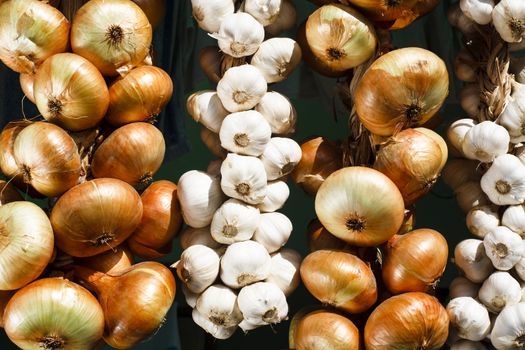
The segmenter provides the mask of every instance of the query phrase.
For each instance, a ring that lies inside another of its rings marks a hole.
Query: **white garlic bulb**
[[[466,224],[470,232],[477,237],[482,238],[492,230],[500,226],[500,221],[498,211],[498,207],[491,205],[484,205],[472,208],[468,213],[466,219]]]
[[[209,162],[206,171],[209,174],[213,176],[220,176],[220,169],[222,165],[222,159],[216,159]]]
[[[505,211],[502,216],[502,225],[507,227],[513,231],[517,233],[523,238],[525,238],[525,208],[521,205],[513,205],[508,207]]]
[[[507,100],[507,104],[504,110],[501,114],[498,119],[499,124],[506,128],[509,132],[511,143],[517,143],[525,141],[525,85],[513,81],[512,86],[512,94]]]
[[[491,343],[497,350],[523,349],[525,345],[525,340],[523,336],[525,333],[525,303],[519,303],[505,308],[501,312],[497,317],[494,323],[490,336]]]
[[[255,205],[263,202],[267,192],[267,178],[264,166],[261,160],[255,157],[238,155],[233,153],[229,153],[221,166],[221,174],[222,176],[220,184],[222,189],[226,195],[243,201],[247,203]]]
[[[265,26],[265,30],[268,36],[275,36],[283,32],[291,29],[295,26],[297,19],[297,11],[294,4],[292,0],[283,0],[281,4],[281,8],[278,15],[276,19],[271,25]]]
[[[467,82],[475,82],[477,79],[476,59],[465,49],[462,49],[456,57],[454,61],[454,70],[457,78],[462,81]]]
[[[297,251],[290,249],[282,249],[282,250],[271,255],[271,267],[270,274],[265,281],[272,283],[279,287],[283,291],[286,296],[289,296],[298,286],[300,282],[300,275],[299,270],[302,259],[301,255]]]
[[[490,275],[483,283],[479,291],[479,300],[486,306],[488,310],[494,313],[499,313],[504,307],[519,303],[521,299],[521,287],[518,281],[511,276],[508,272],[497,271]]]
[[[270,254],[278,250],[285,245],[289,238],[293,229],[292,221],[285,215],[278,212],[272,212],[270,213],[264,213],[260,215],[260,220],[253,237],[253,240],[262,244],[267,249]]]
[[[501,205],[512,205],[524,203],[525,198],[525,167],[516,156],[509,154],[503,154],[496,158],[490,167],[482,177],[480,184],[483,191],[494,204]]]
[[[196,92],[189,96],[187,100],[187,109],[189,114],[195,121],[200,123],[213,132],[218,133],[224,119],[229,113],[222,104],[216,92],[211,90],[204,90],[202,91]]]
[[[219,135],[213,132],[207,128],[203,126],[200,131],[200,136],[201,140],[208,149],[214,156],[222,158],[226,157],[228,152],[223,148],[222,148],[220,140]]]
[[[466,278],[461,276],[457,276],[459,277],[454,278],[450,284],[449,289],[449,298],[452,299],[459,297],[468,297],[477,298],[480,287],[480,285],[472,282]]]
[[[291,173],[297,164],[301,160],[302,154],[300,146],[293,140],[289,138],[273,137],[268,144],[260,158],[264,165],[268,180],[276,180]]]
[[[484,339],[489,334],[491,324],[488,311],[484,306],[472,298],[470,297],[460,297],[451,300],[446,307],[450,320],[451,324],[458,332],[458,334],[461,338],[473,341],[479,341]]]
[[[218,339],[226,339],[232,336],[236,330],[238,325],[243,318],[238,306],[238,297],[234,291],[227,287],[219,284],[215,284],[206,289],[200,296],[192,313],[193,320],[203,329]]]
[[[463,141],[466,134],[473,126],[477,124],[473,119],[469,118],[465,118],[457,120],[451,124],[447,130],[447,138],[451,145],[455,149],[462,154]]]
[[[484,244],[483,246],[483,241],[476,239],[466,239],[457,244],[454,251],[454,262],[460,271],[464,274],[466,278],[475,283],[481,283],[491,274],[494,269],[491,261],[486,254]]]
[[[463,154],[468,158],[478,160],[482,162],[491,162],[498,156],[506,154],[508,150],[510,141],[510,136],[507,130],[503,127],[491,121],[485,121],[471,127],[466,134],[463,140],[462,147]]]
[[[268,83],[273,83],[280,82],[286,79],[299,64],[301,61],[302,54],[300,46],[295,40],[288,38],[271,38],[262,43],[250,62],[253,65],[260,70]]]
[[[244,155],[257,156],[261,155],[269,142],[271,137],[271,129],[269,124],[263,116],[257,111],[250,110],[250,111],[239,112],[230,114],[225,118],[220,129],[219,135],[222,147],[231,152]]]
[[[217,210],[213,217],[210,230],[212,236],[218,243],[229,244],[236,242],[243,241],[251,239],[260,223],[260,214],[259,209],[236,199],[229,199]]]
[[[480,25],[484,25],[489,24],[492,20],[492,12],[495,5],[493,0],[460,0],[459,4],[461,9],[465,15]]]
[[[510,43],[517,42],[521,42],[525,35],[525,5],[522,1],[508,0],[501,0],[494,8],[492,12],[492,17],[493,25],[500,35],[502,39]]]
[[[450,350],[485,350],[487,349],[483,343],[464,339],[460,339],[451,345]]]
[[[270,25],[275,22],[279,14],[282,4],[281,0],[244,0],[244,11],[252,15],[256,19],[264,26]]]
[[[191,0],[193,15],[197,22],[200,28],[210,33],[218,32],[221,23],[225,17],[234,13],[234,0]]]
[[[284,293],[274,284],[266,282],[259,282],[242,288],[239,293],[237,302],[240,310],[243,316],[243,320],[238,326],[245,331],[251,330],[263,325],[276,324],[286,319],[288,312],[288,305]]]
[[[183,251],[194,245],[203,245],[216,250],[223,246],[212,238],[209,226],[201,228],[194,228],[189,226],[184,229],[180,235],[180,244]]]
[[[260,101],[267,91],[267,84],[265,79],[259,69],[249,64],[245,64],[240,66],[229,68],[218,83],[217,88],[217,93],[224,107],[231,112],[237,112],[249,110],[256,106]]]
[[[471,117],[475,118],[479,113],[480,106],[481,102],[480,93],[481,95],[479,84],[477,83],[469,83],[464,85],[460,92],[460,104],[463,110]]]
[[[455,191],[462,185],[469,181],[475,181],[480,179],[482,174],[478,171],[479,167],[478,168],[479,162],[472,160],[465,159],[461,158],[456,158],[448,161],[442,171],[442,179],[451,189]]]
[[[273,134],[286,135],[294,133],[297,118],[297,114],[295,109],[287,97],[275,91],[269,91],[264,95],[259,103],[255,108],[255,110],[262,114],[262,115],[270,125]]]
[[[186,303],[192,308],[194,308],[196,306],[197,300],[200,295],[200,293],[195,293],[188,289],[189,288],[185,285],[187,284],[182,283],[181,287],[183,295],[184,295]]]
[[[510,59],[509,73],[514,74],[514,78],[518,83],[525,84],[525,57],[521,56],[522,57],[517,57],[511,56]]]
[[[177,185],[177,194],[181,207],[182,215],[186,223],[191,227],[200,228],[210,225],[213,215],[225,199],[221,190],[220,179],[203,172],[195,170],[191,170],[183,174],[180,178]]]
[[[182,252],[180,260],[170,267],[177,267],[177,273],[182,282],[194,293],[201,293],[215,281],[219,273],[220,265],[220,257],[214,250],[204,245],[192,245]]]
[[[261,212],[273,212],[282,208],[287,200],[290,194],[290,190],[287,184],[283,181],[278,180],[276,181],[268,182],[267,187],[267,192],[263,202],[258,205]]]
[[[221,51],[233,57],[239,58],[253,55],[257,50],[264,39],[264,26],[256,20],[252,15],[242,12],[238,12],[227,15],[222,19],[218,33],[210,34],[213,37],[218,40],[218,45]]]
[[[483,242],[486,254],[492,262],[493,266],[498,269],[504,271],[509,270],[523,258],[525,251],[525,247],[520,236],[505,226],[501,226],[489,232],[484,238]]]
[[[481,205],[492,204],[482,189],[479,181],[468,181],[458,187],[455,191],[457,203],[464,212],[467,213],[473,208],[477,206],[483,206]]]
[[[264,280],[269,276],[271,269],[271,257],[263,245],[253,241],[244,241],[231,244],[226,250],[221,260],[221,265],[220,276],[223,283],[232,288],[241,288],[252,283]]]

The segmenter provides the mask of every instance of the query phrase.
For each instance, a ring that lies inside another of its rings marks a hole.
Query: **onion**
[[[10,122],[9,121],[0,134],[0,170],[7,178],[11,178],[18,177],[21,181],[21,177],[18,173],[18,166],[14,157],[13,150],[15,140],[19,133],[27,126],[31,124],[31,122],[23,120],[18,121]]]
[[[206,76],[211,82],[215,84],[219,82],[222,76],[221,71],[221,56],[220,49],[216,46],[208,46],[201,49],[199,53],[199,63],[200,67],[203,71]]]
[[[128,238],[139,225],[142,215],[143,207],[138,193],[129,185],[122,181],[115,179],[104,178],[88,181],[74,187],[59,198],[51,212],[51,222],[55,234],[56,244],[59,249],[74,257],[86,257],[99,254],[115,247]]]
[[[79,131],[93,127],[101,121],[108,108],[109,100],[108,90],[105,81],[95,66],[81,56],[69,53],[61,53],[53,56],[46,60],[39,68],[35,77],[34,86],[34,97],[38,110],[46,120],[59,125],[66,129],[73,131]]]
[[[309,248],[311,252],[319,250],[348,250],[353,253],[356,248],[349,245],[349,244],[333,235],[320,223],[318,219],[313,219],[308,225],[308,236]]]
[[[350,313],[359,313],[368,310],[377,300],[377,291],[376,280],[370,267],[361,260],[352,254],[341,251],[319,250],[308,255],[303,261],[300,268],[300,274],[305,287],[319,300],[325,304],[331,305]]]
[[[35,76],[34,74],[27,74],[21,73],[19,79],[21,88],[24,94],[32,103],[36,103],[35,101],[33,89],[34,84]]]
[[[15,293],[15,291],[0,291],[0,315],[4,316],[4,311],[8,303],[12,297]],[[4,328],[4,322],[3,317],[0,317],[0,328]]]
[[[399,231],[403,222],[404,214],[404,204],[401,194],[395,184],[383,174],[375,170],[364,167],[346,167],[331,174],[320,187],[317,193],[315,201],[315,209],[320,221],[326,229],[337,237],[353,245],[360,246],[373,246],[383,243]]]
[[[22,201],[23,199],[22,197],[14,187],[9,183],[2,180],[0,180],[0,206],[12,202],[18,201]]]
[[[369,317],[365,326],[364,335],[366,349],[382,350],[399,349],[441,349],[448,337],[449,318],[445,309],[435,297],[419,292],[410,292],[389,298],[378,306]]]
[[[173,84],[169,75],[163,70],[157,67],[151,66],[142,66],[131,70],[128,74],[112,83],[109,89],[109,108],[105,118],[111,125],[118,126],[132,122],[146,121],[154,119],[171,99],[173,91]]]
[[[378,58],[366,71],[357,87],[354,98],[356,111],[362,123],[371,133],[383,136],[390,136],[402,128],[418,126],[422,125],[426,122],[439,110],[448,94],[448,74],[445,64],[442,59],[428,50],[412,47],[391,51]]]
[[[169,254],[172,250],[172,246],[173,242],[171,240],[163,246],[158,248],[151,248],[147,246],[141,244],[134,240],[127,243],[130,249],[135,255],[144,259],[150,260],[154,260],[159,259]]]
[[[112,76],[128,71],[132,68],[141,64],[149,53],[152,39],[152,28],[145,14],[138,5],[127,0],[91,0],[79,9],[72,22],[71,33],[71,47],[73,52],[84,57],[93,63],[103,75]]]
[[[69,23],[62,13],[55,8],[41,1],[29,0],[11,0],[0,5],[0,17],[2,21],[0,25],[0,60],[15,72],[31,74],[35,72],[38,65],[51,55],[66,51],[69,38]]]
[[[4,326],[6,333],[10,340],[22,349],[40,349],[51,350],[55,349],[68,350],[91,350],[102,336],[104,328],[104,315],[101,307],[94,296],[81,286],[62,278],[46,278],[34,282],[20,290],[11,298],[4,312]]]
[[[159,168],[163,162],[165,150],[165,142],[162,134],[156,127],[147,123],[139,122],[125,125],[114,131],[99,147],[94,154],[91,166],[92,172],[95,178],[110,177],[120,179],[132,185],[143,184],[148,183]]]
[[[141,8],[146,15],[152,27],[157,27],[163,19],[165,15],[166,9],[166,0],[131,0],[135,3]]]
[[[100,254],[91,257],[83,258],[77,258],[76,262],[81,265],[89,268],[93,270],[102,272],[108,274],[115,274],[127,269],[133,265],[133,256],[130,250],[123,243],[117,247]]]

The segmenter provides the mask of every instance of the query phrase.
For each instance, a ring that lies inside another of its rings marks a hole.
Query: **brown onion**
[[[174,300],[176,289],[175,280],[170,270],[162,264],[155,262],[144,262],[135,265],[117,274],[111,275],[101,273],[79,266],[75,268],[76,275],[90,288],[94,290],[102,307],[105,320],[104,339],[108,345],[120,349],[127,349],[154,334],[165,321],[165,317]]]
[[[17,177],[22,181],[21,175],[18,174],[18,166],[14,157],[13,150],[15,140],[19,133],[27,126],[31,124],[31,122],[24,120],[20,120],[7,123],[7,124],[4,128],[0,134],[0,169],[5,176],[9,179]]]
[[[448,94],[448,74],[446,66],[442,59],[430,51],[420,48],[410,47],[391,51],[378,58],[366,71],[357,87],[354,98],[356,111],[363,125],[372,133],[383,136],[389,136],[403,128],[423,125],[439,110]]]
[[[163,257],[170,253],[172,250],[173,241],[170,241],[163,246],[159,248],[152,248],[141,244],[133,240],[132,241],[128,241],[128,245],[133,254],[144,259],[149,260],[155,260]]]
[[[123,243],[117,247],[97,255],[91,257],[75,259],[78,264],[89,268],[93,270],[108,274],[114,274],[125,270],[132,266],[134,261],[131,251]]]
[[[331,305],[348,312],[353,313],[359,313],[367,310],[377,301],[377,289],[375,277],[370,267],[357,257],[347,252],[331,250],[320,250],[309,254],[303,261],[300,268],[301,277],[306,288],[319,300],[325,304]]]
[[[55,235],[57,247],[73,257],[86,257],[99,254],[115,247],[128,238],[139,225],[142,215],[142,204],[139,195],[133,187],[120,180],[107,178],[88,181],[74,187],[59,198],[51,212],[51,221]]]
[[[33,74],[27,74],[21,73],[19,77],[19,80],[22,91],[24,93],[25,97],[29,99],[32,103],[35,103],[34,95],[33,90],[35,75]]]
[[[120,179],[132,185],[143,184],[148,183],[159,168],[163,162],[165,150],[165,143],[162,133],[154,126],[148,123],[139,122],[125,125],[114,131],[99,147],[94,154],[91,166],[92,172],[95,178],[110,177]]]
[[[200,67],[203,71],[207,78],[213,83],[218,83],[222,76],[221,71],[221,56],[220,49],[216,46],[208,46],[201,49],[199,53],[199,63]]]
[[[402,350],[424,349],[429,350],[437,350],[442,348],[448,336],[449,319],[446,310],[435,297],[419,292],[410,292],[389,298],[378,306],[371,314],[365,326],[364,335],[366,349],[383,350],[397,349]]]
[[[448,248],[446,239],[437,231],[430,229],[418,229],[405,234],[392,237],[386,246],[382,269],[383,281],[390,292],[397,294],[404,292],[427,292],[434,288],[445,269],[448,259]]]
[[[340,239],[333,235],[322,225],[318,219],[314,219],[308,223],[308,236],[309,248],[311,252],[319,250],[350,250],[351,252],[355,252],[353,247],[346,242]]]
[[[147,17],[152,27],[156,27],[163,19],[165,15],[166,9],[166,0],[131,0],[135,3],[143,10]]]
[[[0,315],[4,316],[4,311],[9,301],[15,293],[15,291],[0,291]],[[4,328],[4,322],[3,317],[0,317],[0,328]]]
[[[389,139],[381,148],[377,153],[376,160],[374,164],[374,168],[380,171],[391,179],[399,189],[402,195],[406,206],[411,205],[424,195],[429,192],[432,187],[437,180],[446,162],[448,155],[445,142],[439,135],[428,129],[420,128],[403,130]],[[435,134],[433,138],[429,133]]]
[[[5,181],[1,180],[0,181],[0,206],[8,203],[18,201],[22,201],[23,199],[19,192],[9,183]]]
[[[114,126],[120,126],[131,122],[148,121],[154,119],[171,99],[173,91],[173,84],[171,78],[165,71],[160,68],[152,66],[141,66],[133,69],[123,77],[116,80],[110,86],[109,91],[110,103],[105,119]]]

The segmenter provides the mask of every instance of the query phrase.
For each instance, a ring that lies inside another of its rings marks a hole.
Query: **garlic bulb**
[[[218,45],[222,52],[237,58],[253,55],[257,50],[264,39],[264,26],[256,20],[252,15],[241,12],[225,15],[219,27],[218,33],[210,34],[213,37],[218,40]]]
[[[225,17],[234,13],[234,0],[191,0],[193,15],[197,22],[200,28],[210,33],[218,32],[221,24]]]
[[[508,150],[510,140],[510,136],[507,130],[503,127],[491,121],[485,121],[471,127],[466,134],[463,140],[462,147],[463,154],[468,158],[478,160],[482,162],[492,162],[498,156],[506,154]]]
[[[472,117],[476,117],[479,113],[481,101],[480,95],[481,95],[479,84],[475,83],[470,83],[464,85],[460,92],[460,103],[462,108],[468,115]]]
[[[455,149],[462,154],[463,142],[466,134],[477,122],[470,118],[464,118],[455,121],[451,124],[447,130],[447,138],[453,147]]]
[[[213,176],[220,176],[220,168],[222,164],[223,159],[216,159],[209,162],[206,171],[209,174]]]
[[[445,183],[455,191],[462,185],[470,181],[480,180],[482,174],[478,171],[479,169],[479,162],[470,160],[459,158],[449,160],[443,169],[442,174],[442,178]]]
[[[240,288],[252,283],[264,280],[269,276],[271,268],[271,257],[263,245],[253,241],[244,241],[231,244],[226,250],[221,260],[221,267],[220,276],[222,281],[228,286],[232,288]]]
[[[267,82],[259,69],[251,65],[246,64],[240,66],[229,68],[224,74],[222,78],[217,85],[217,93],[224,107],[231,112],[238,112],[251,109],[257,105],[267,91]]]
[[[181,176],[177,185],[177,195],[180,202],[182,213],[184,220],[189,226],[197,228],[208,226],[211,222],[214,213],[224,201],[224,197],[221,191],[220,179],[209,175],[203,172],[195,170],[192,170],[185,173]]]
[[[274,137],[273,136],[261,156],[261,161],[263,162],[266,172],[268,180],[275,180],[291,173],[297,164],[301,160],[302,152],[300,146],[293,140],[288,138]]]
[[[477,32],[476,23],[465,15],[457,3],[450,7],[447,13],[447,18],[449,22],[452,26],[457,28],[463,34],[468,36],[473,34]]]
[[[450,350],[486,350],[487,348],[480,342],[476,342],[464,339],[460,339],[452,344],[450,348]]]
[[[238,326],[245,331],[251,330],[263,325],[276,324],[287,318],[288,310],[288,305],[284,293],[274,284],[266,282],[259,282],[242,288],[238,296],[237,302],[244,319]]]
[[[180,243],[182,250],[188,249],[190,247],[194,245],[203,245],[216,250],[222,247],[222,244],[218,243],[211,235],[210,228],[209,226],[201,228],[194,228],[189,226],[184,229],[180,235]]]
[[[494,313],[499,313],[504,307],[519,303],[521,299],[521,287],[518,281],[511,276],[508,272],[497,271],[490,275],[481,286],[478,297],[481,302],[486,306],[488,310]]]
[[[295,26],[297,19],[297,11],[294,4],[292,0],[283,0],[281,4],[281,8],[277,17],[273,23],[267,26],[265,26],[265,30],[268,36],[275,36],[283,32],[291,29]]]
[[[476,59],[465,49],[462,49],[456,57],[454,61],[454,70],[457,78],[462,81],[467,82],[476,82],[478,73],[476,65],[477,63]]]
[[[226,339],[232,336],[243,317],[239,309],[237,301],[238,299],[236,293],[229,288],[220,284],[216,284],[209,287],[201,294],[197,300],[196,305],[192,313],[192,317],[195,322],[207,332],[217,339]]]
[[[452,299],[459,297],[468,297],[477,298],[480,287],[479,285],[470,281],[464,277],[458,276],[450,283],[449,290],[449,298]]]
[[[233,198],[239,199],[247,203],[255,205],[263,202],[267,192],[267,178],[264,166],[260,159],[254,157],[238,155],[233,153],[229,153],[221,166],[221,179],[220,186],[225,194]]]
[[[201,293],[215,281],[218,275],[220,266],[220,257],[214,250],[204,245],[192,245],[182,252],[180,261],[171,266],[177,268],[177,273],[182,282],[194,293]]]
[[[484,175],[482,176],[480,184],[482,189],[493,203],[499,205],[512,205],[524,203],[525,198],[525,166],[516,156],[509,154],[504,154],[497,157]]]
[[[466,219],[466,224],[470,232],[477,237],[482,238],[491,231],[499,226],[500,226],[500,221],[497,207],[493,205],[484,205],[472,208],[468,213]],[[508,225],[502,224],[506,227]]]
[[[460,0],[459,4],[461,9],[465,15],[480,25],[484,25],[489,24],[492,20],[492,12],[495,5],[493,0]]]
[[[512,94],[507,100],[507,105],[504,110],[498,118],[499,124],[506,128],[509,132],[511,143],[517,143],[525,141],[525,85],[514,82],[512,84]]]
[[[269,124],[259,112],[251,110],[249,111],[239,112],[230,114],[225,118],[220,129],[219,135],[221,142],[221,146],[228,151],[240,154],[252,156],[258,156],[262,154],[271,138],[271,129]]]
[[[195,308],[197,300],[200,295],[200,294],[190,291],[186,285],[186,284],[183,283],[181,286],[182,292],[185,298],[186,303],[192,308]]]
[[[472,298],[470,297],[460,297],[451,300],[446,308],[450,318],[451,325],[456,328],[460,337],[467,340],[478,341],[482,340],[489,334],[491,323],[487,309],[481,304]]]
[[[525,57],[515,57],[511,56],[510,59],[509,73],[514,74],[514,78],[518,83],[525,84]]]
[[[273,212],[271,213],[265,213],[261,214],[259,223],[253,237],[253,240],[260,243],[267,249],[270,254],[278,250],[287,243],[293,229],[292,223],[288,217],[281,213],[277,212]]]
[[[281,6],[281,0],[244,0],[244,11],[250,14],[264,26],[272,24],[277,18],[279,14]]]
[[[249,62],[260,70],[268,83],[273,83],[280,82],[286,79],[299,64],[301,62],[302,52],[300,46],[295,40],[288,38],[274,38],[266,40],[262,43],[257,51]]]
[[[514,267],[514,269],[518,276],[522,281],[525,281],[525,257],[524,257],[518,261],[518,262]]]
[[[511,43],[516,42],[521,42],[525,35],[525,7],[522,1],[508,0],[501,0],[494,8],[492,12],[492,18],[493,24],[503,40]]]
[[[268,91],[262,98],[257,106],[255,106],[255,110],[262,114],[262,115],[270,125],[273,134],[286,135],[294,133],[297,117],[297,113],[294,107],[286,96],[274,91]]]
[[[525,238],[525,208],[521,205],[512,205],[507,208],[503,214],[501,221],[502,226],[505,226],[517,233],[523,238]]]
[[[523,336],[525,332],[525,303],[519,303],[505,308],[501,312],[497,317],[494,323],[490,336],[491,343],[498,350],[522,349],[525,345],[525,341]]]
[[[188,97],[186,106],[189,114],[195,121],[200,123],[213,132],[218,134],[224,119],[229,113],[223,106],[216,92],[217,91],[204,90],[192,94]]]
[[[286,182],[277,180],[277,181],[268,182],[267,187],[267,192],[263,202],[257,205],[261,212],[273,212],[282,208],[289,196],[290,190]]]
[[[251,239],[260,223],[260,214],[259,209],[236,199],[230,199],[225,202],[222,205],[215,213],[212,220],[210,229],[212,237],[219,243],[230,244]]]
[[[222,148],[220,139],[218,134],[215,133],[203,126],[200,131],[200,136],[201,140],[211,153],[217,157],[222,158],[226,157],[228,152]]]
[[[494,267],[500,270],[509,270],[523,258],[525,253],[525,246],[520,236],[505,226],[500,226],[487,234],[484,238],[483,242],[486,254],[492,262]]]
[[[459,186],[455,191],[456,197],[458,204],[463,211],[467,213],[474,207],[489,204],[491,204],[490,201],[483,191],[480,185],[479,181],[469,181]]]
[[[271,255],[271,267],[270,274],[265,281],[272,283],[279,287],[283,291],[286,296],[289,296],[298,286],[300,282],[300,276],[299,269],[302,259],[300,254],[294,250],[290,249],[282,249],[282,250]]]
[[[475,239],[466,239],[457,244],[454,251],[454,262],[458,269],[471,281],[475,283],[481,283],[491,274],[494,269],[491,261],[486,254],[484,244],[483,246],[483,241]]]

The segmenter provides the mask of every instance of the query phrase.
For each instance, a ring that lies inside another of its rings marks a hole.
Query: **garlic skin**
[[[196,92],[189,96],[187,100],[187,110],[190,115],[195,121],[200,123],[213,132],[218,134],[224,119],[229,113],[222,104],[216,92],[217,91],[205,90],[203,91]]]
[[[525,281],[525,257],[524,257],[518,261],[518,262],[514,267],[514,269],[518,276],[522,281]]]
[[[250,63],[260,70],[268,83],[273,83],[280,82],[286,79],[301,62],[302,52],[300,46],[295,40],[288,38],[272,38],[263,42],[252,58]]]
[[[180,235],[180,244],[183,251],[194,245],[203,245],[216,250],[222,247],[222,244],[218,243],[211,235],[209,226],[201,228],[194,228],[189,226],[184,229]]]
[[[197,300],[196,305],[192,313],[193,320],[206,331],[218,339],[227,339],[233,335],[238,325],[242,320],[242,316],[237,303],[238,298],[236,293],[229,288],[219,284],[215,284],[206,289]]]
[[[293,105],[287,97],[275,91],[268,91],[262,98],[257,106],[255,106],[255,110],[262,114],[262,115],[270,125],[273,134],[282,135],[288,135],[294,133],[297,119],[297,113]]]
[[[480,93],[481,95],[479,84],[477,83],[469,83],[464,85],[460,92],[460,104],[463,110],[470,116],[474,118],[479,114],[479,111],[481,102]]]
[[[480,238],[484,238],[487,233],[500,226],[500,220],[498,212],[498,207],[491,205],[484,205],[476,207],[472,208],[468,213],[466,219],[466,224],[470,232],[474,235]],[[508,225],[502,224],[506,227]]]
[[[251,330],[263,325],[276,324],[287,319],[288,307],[285,294],[274,284],[266,282],[259,282],[242,288],[238,296],[237,302],[244,319],[238,326],[245,331]]]
[[[191,0],[193,15],[197,22],[200,28],[210,33],[218,32],[221,24],[225,17],[234,13],[234,0]]]
[[[486,350],[487,348],[480,342],[476,342],[464,339],[462,339],[457,341],[451,345],[450,350]]]
[[[259,22],[250,14],[242,12],[237,12],[224,16],[219,28],[218,33],[210,34],[213,37],[218,40],[218,45],[221,51],[233,57],[238,58],[253,55],[257,50],[264,39],[264,26]]]
[[[490,336],[491,344],[497,349],[519,349],[523,348],[523,336],[525,328],[525,303],[520,303],[504,308],[497,317],[494,323]]]
[[[218,242],[224,244],[230,244],[241,241],[245,241],[251,239],[260,223],[261,216],[258,208],[254,207],[236,199],[229,199],[221,205],[221,206],[214,214],[211,224],[210,229],[212,237]]]
[[[290,194],[290,190],[288,186],[285,181],[276,180],[276,181],[268,182],[267,187],[267,192],[265,197],[262,203],[258,204],[260,211],[264,213],[274,212],[282,208],[288,199]]]
[[[468,181],[460,186],[455,190],[456,198],[458,204],[463,211],[467,213],[474,207],[483,205],[492,204],[482,189],[479,181]]]
[[[293,229],[292,221],[285,215],[278,212],[273,212],[271,213],[265,213],[261,214],[259,224],[256,229],[253,238],[253,240],[262,244],[267,249],[269,253],[273,253],[283,247],[287,242]]]
[[[481,341],[489,334],[491,324],[488,311],[484,306],[472,298],[470,297],[461,297],[450,300],[446,308],[449,315],[451,324],[458,332],[458,334],[461,338],[473,341]]]
[[[477,298],[479,291],[481,285],[474,283],[470,281],[466,278],[461,276],[457,276],[450,284],[449,289],[449,298],[452,299],[459,297],[468,297]]]
[[[215,281],[219,273],[220,263],[220,257],[214,250],[204,245],[192,245],[182,252],[180,261],[172,265],[172,267],[176,267],[178,276],[191,292],[196,293],[201,293]]]
[[[252,241],[244,241],[231,244],[226,250],[221,260],[221,264],[220,277],[224,284],[234,289],[243,287],[252,283],[264,280],[269,276],[271,269],[271,257],[265,248],[259,243]]]
[[[481,302],[486,306],[488,310],[494,313],[498,313],[505,307],[519,303],[521,299],[521,287],[518,281],[511,276],[508,272],[497,271],[490,275],[481,286],[478,297]]]
[[[509,270],[521,260],[525,253],[525,246],[520,236],[505,226],[500,226],[486,235],[484,238],[483,243],[487,255],[496,269],[505,271]]]
[[[525,35],[525,7],[521,1],[509,0],[501,0],[494,8],[492,12],[492,20],[495,28],[503,40],[510,43],[517,42],[521,42]]]
[[[200,295],[200,294],[190,291],[186,285],[186,284],[183,283],[181,286],[182,292],[185,298],[186,303],[192,308],[195,308],[197,301],[197,300]]]
[[[480,184],[483,191],[494,204],[501,205],[514,205],[523,203],[525,199],[525,166],[516,156],[509,154],[503,154],[496,158],[490,167],[482,177]]]
[[[447,138],[450,143],[453,147],[456,150],[462,154],[463,142],[466,134],[473,126],[477,124],[476,121],[470,118],[465,118],[454,121],[447,130]]]
[[[227,150],[239,154],[253,156],[258,156],[262,154],[271,138],[271,127],[262,114],[256,111],[251,110],[249,111],[239,112],[230,114],[225,118],[220,129],[219,135],[222,147]]]
[[[503,214],[501,222],[503,227],[505,226],[517,233],[523,238],[525,238],[525,208],[521,205],[512,205],[507,208]]]
[[[215,133],[203,126],[200,131],[200,136],[201,140],[211,153],[215,156],[221,158],[225,158],[228,152],[221,146],[221,142],[218,134]],[[209,175],[214,175],[213,173]]]
[[[244,0],[244,11],[251,15],[264,26],[274,23],[278,16],[280,11],[281,5],[281,0]]]
[[[484,25],[489,24],[492,20],[492,12],[495,5],[493,0],[460,0],[459,4],[461,9],[465,15],[480,25]]]
[[[297,251],[290,249],[282,249],[282,250],[271,255],[271,267],[270,274],[265,281],[274,284],[280,288],[286,296],[289,296],[298,286],[300,282],[300,276],[299,269],[302,259],[301,255]]]
[[[468,36],[473,34],[477,32],[476,26],[476,22],[466,16],[461,9],[457,3],[450,7],[447,13],[447,18],[449,22],[452,26],[457,28],[463,34]]]
[[[514,82],[512,84],[512,93],[507,102],[507,105],[501,114],[498,119],[499,124],[506,128],[509,132],[511,143],[519,143],[525,141],[525,85]]]
[[[223,192],[230,197],[238,199],[250,204],[256,205],[263,202],[267,192],[267,178],[264,166],[261,160],[255,157],[238,155],[233,153],[229,153],[221,166],[221,174],[222,176],[220,184]]]
[[[249,64],[229,68],[224,74],[222,78],[217,85],[217,93],[224,107],[231,112],[239,112],[251,109],[258,104],[267,91],[267,82],[259,69]]]
[[[223,159],[216,159],[209,162],[206,171],[209,174],[213,176],[220,176],[220,168],[222,164]]]
[[[181,176],[177,185],[177,195],[181,206],[182,214],[185,222],[190,226],[196,228],[201,228],[210,225],[214,213],[224,201],[224,197],[221,188],[220,179],[197,170],[192,170],[185,173]]]
[[[466,134],[463,140],[462,147],[462,151],[465,156],[470,159],[478,160],[482,162],[492,162],[497,157],[506,154],[508,150],[510,141],[510,136],[507,130],[503,127],[491,121],[485,121],[473,126]]]
[[[494,268],[491,261],[486,254],[484,244],[483,246],[483,241],[476,239],[466,239],[457,244],[454,251],[454,263],[467,279],[475,283],[481,283],[493,272]]]
[[[293,139],[278,137],[272,137],[260,158],[264,165],[268,180],[275,180],[287,175],[292,172],[295,167],[301,159],[302,151],[299,145]]]

